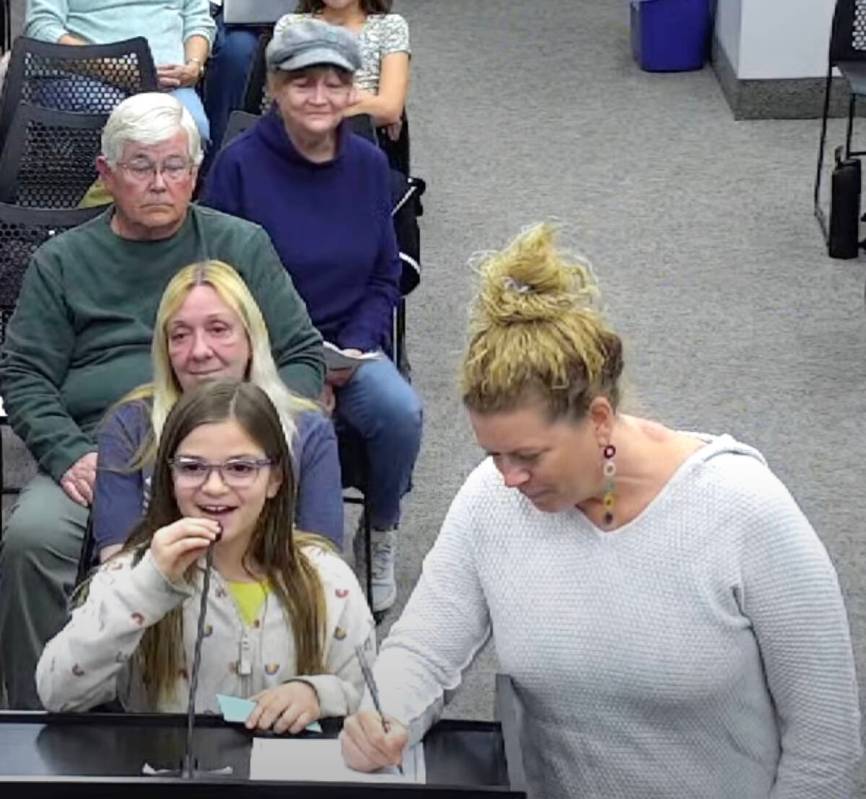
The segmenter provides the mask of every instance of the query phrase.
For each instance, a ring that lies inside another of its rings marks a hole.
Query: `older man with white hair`
[[[11,708],[39,708],[34,681],[35,666],[44,644],[65,622],[67,596],[73,583],[92,496],[96,465],[94,430],[108,408],[149,376],[152,328],[159,299],[168,281],[183,265],[214,258],[232,265],[246,281],[268,324],[275,361],[287,386],[312,398],[322,390],[324,371],[320,339],[266,232],[259,226],[216,211],[190,205],[202,154],[199,134],[191,115],[177,100],[163,93],[147,93],[128,98],[114,110],[104,130],[97,170],[115,202],[104,214],[45,243],[35,254],[25,277],[16,312],[9,324],[0,363],[0,388],[13,430],[20,436],[39,465],[39,473],[22,491],[0,543],[0,660]]]

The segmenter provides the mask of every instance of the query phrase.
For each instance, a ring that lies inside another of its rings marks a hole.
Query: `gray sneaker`
[[[397,593],[395,574],[396,544],[396,532],[373,530],[371,538],[372,558],[372,574],[373,612],[385,611],[393,605],[396,599]]]

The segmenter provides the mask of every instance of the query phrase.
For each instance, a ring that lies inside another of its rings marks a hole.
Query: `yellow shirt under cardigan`
[[[147,702],[135,652],[145,631],[175,607],[182,607],[186,664],[192,663],[201,593],[201,573],[193,584],[169,582],[157,568],[149,550],[134,567],[131,552],[110,560],[93,575],[85,602],[75,609],[66,627],[46,645],[37,667],[36,680],[40,699],[49,711],[82,711],[117,698],[127,711],[185,712],[188,687],[187,668],[180,668],[173,697],[160,701],[155,708]],[[263,608],[250,627],[245,626],[226,584],[217,571],[212,569],[195,711],[219,713],[216,694],[247,697],[296,677],[293,634],[284,611],[271,591],[266,595]],[[322,716],[344,716],[357,710],[364,688],[363,677],[353,647],[362,645],[373,659],[376,645],[374,623],[362,591],[351,569],[338,555],[310,546],[306,551],[320,574],[327,606],[325,657],[326,674],[302,676],[317,691]]]
[[[226,581],[226,586],[233,598],[243,622],[249,627],[254,626],[260,611],[264,605],[270,591],[267,581],[253,581],[249,582],[235,581]]]

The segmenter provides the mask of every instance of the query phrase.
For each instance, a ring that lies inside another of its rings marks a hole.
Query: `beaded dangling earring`
[[[604,512],[603,521],[604,525],[609,527],[613,524],[614,520],[613,510],[615,502],[615,487],[614,480],[616,473],[616,468],[614,460],[616,453],[615,445],[609,444],[603,448],[602,453],[604,460],[602,470],[606,480],[605,491],[603,497]]]

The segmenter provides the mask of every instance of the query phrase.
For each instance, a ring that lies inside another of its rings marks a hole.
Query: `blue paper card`
[[[217,694],[217,698],[221,712],[225,721],[229,723],[244,723],[252,711],[256,707],[256,703],[250,700],[232,696]],[[313,722],[304,729],[314,732],[321,733],[322,729],[318,722]]]
[[[237,697],[218,694],[217,698],[221,712],[225,721],[231,723],[244,723],[252,711],[257,706],[255,702],[245,699]]]

